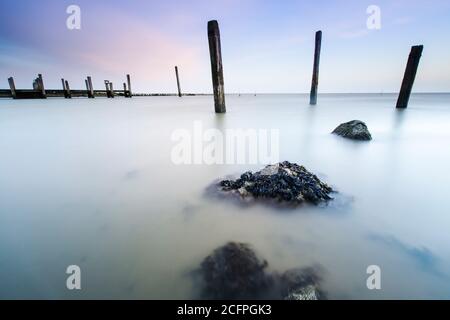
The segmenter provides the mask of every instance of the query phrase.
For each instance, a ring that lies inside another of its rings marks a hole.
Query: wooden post
[[[69,84],[67,80],[65,80],[65,86],[67,94],[67,98],[72,98]]]
[[[131,84],[130,76],[128,73],[127,75],[128,91],[129,96],[127,96],[131,98],[132,97]]]
[[[109,98],[111,97],[110,93],[109,82],[108,80],[104,80],[104,82],[106,90],[106,97]]]
[[[63,93],[65,98],[69,98],[68,97],[66,86],[66,83],[63,77],[61,80],[63,89]]]
[[[318,89],[319,73],[320,55],[321,49],[322,31],[317,31],[315,35],[315,50],[314,57],[313,72],[311,88],[310,95],[310,105],[316,105],[317,103],[317,93]]]
[[[208,22],[208,34],[209,46],[211,65],[213,88],[214,92],[215,112],[218,113],[225,113],[226,111],[225,101],[224,84],[221,49],[220,32],[217,20],[213,20]]]
[[[124,81],[123,86],[124,97],[127,97],[127,89],[126,84]]]
[[[399,108],[407,108],[410,96],[420,60],[423,50],[423,44],[418,46],[413,46],[411,49],[408,60],[402,83],[396,107]]]
[[[179,77],[178,68],[179,67],[175,66],[176,80],[177,80],[178,96],[181,97],[182,97],[181,91]]]
[[[42,74],[38,74],[38,80],[39,88],[41,92],[42,98],[46,98],[46,92],[44,86],[43,77],[42,79]]]
[[[85,79],[85,82],[87,93],[88,98],[90,98],[90,93],[89,84],[87,79]]]
[[[87,79],[89,87],[89,98],[94,98],[94,92],[93,87],[92,80],[90,76],[88,76]]]
[[[16,93],[16,89],[13,77],[9,77],[8,80],[8,81],[10,88],[11,92],[11,96],[14,98],[12,99],[16,99],[17,97]]]
[[[110,88],[110,94],[111,98],[114,98],[114,94],[113,83],[111,82],[109,82]]]

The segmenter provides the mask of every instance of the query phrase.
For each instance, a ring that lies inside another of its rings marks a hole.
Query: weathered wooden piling
[[[38,78],[39,90],[41,92],[42,98],[46,98],[46,93],[43,80],[42,74],[38,74]]]
[[[310,105],[316,105],[317,103],[317,93],[318,89],[319,73],[320,55],[321,51],[322,31],[317,31],[315,35],[315,51],[314,56],[313,71],[311,87],[310,96]]]
[[[215,112],[218,113],[226,113],[225,99],[224,86],[223,70],[221,50],[220,32],[218,23],[216,20],[208,21],[208,34],[209,46],[211,65],[213,88],[214,92]]]
[[[11,93],[11,95],[13,98],[14,99],[18,98],[17,97],[16,89],[13,77],[9,77],[8,80],[9,85]]]
[[[178,68],[179,67],[175,66],[176,80],[177,80],[178,96],[181,97],[182,97],[181,91],[179,77]]]
[[[63,90],[64,98],[68,98],[67,88],[66,87],[66,83],[64,79],[64,78],[61,79]]]
[[[20,95],[18,95],[18,98],[35,99],[40,98],[45,99],[46,97],[46,93],[44,87],[42,76],[41,74],[38,74],[38,77],[34,79],[32,84],[33,90],[33,92],[29,92],[25,93],[24,92],[19,90]]]
[[[128,97],[130,98],[132,97],[131,84],[130,75],[128,74],[125,76],[127,77],[128,91]]]
[[[40,92],[40,88],[39,79],[37,78],[35,78],[32,83],[32,87],[34,91],[39,92]]]
[[[111,82],[108,80],[104,80],[106,91],[106,97],[109,98],[114,98],[114,93],[113,86],[112,82]]]
[[[88,80],[86,78],[85,80],[86,90],[88,98],[90,97],[90,93]]]
[[[127,97],[127,87],[125,82],[124,81],[123,86],[124,97]]]
[[[110,97],[113,98],[114,98],[115,94],[114,95],[113,83],[111,82],[109,82]]]
[[[72,98],[72,96],[69,84],[67,80],[65,80],[65,87],[67,94],[67,98]]]
[[[110,98],[109,86],[109,82],[108,80],[104,80],[104,82],[106,90],[106,97],[109,98]]]
[[[409,56],[400,91],[396,107],[399,108],[407,108],[410,96],[412,90],[416,75],[418,67],[423,50],[423,45],[412,46]]]
[[[93,98],[95,97],[94,95],[94,91],[93,87],[92,80],[91,76],[89,76],[87,77],[88,87],[89,87],[88,90],[88,96],[89,98]]]

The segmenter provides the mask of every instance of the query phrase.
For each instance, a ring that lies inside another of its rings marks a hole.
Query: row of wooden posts
[[[15,99],[43,99],[47,98],[47,92],[52,91],[54,92],[59,90],[45,90],[44,85],[43,78],[40,73],[37,78],[33,82],[33,89],[31,90],[16,89],[13,77],[9,77],[8,81],[10,88],[11,96]],[[128,97],[131,98],[132,96],[130,75],[126,74],[127,82],[123,84],[123,91],[115,91],[113,87],[113,83],[108,80],[104,80],[105,85],[106,89],[105,92],[107,98],[113,98],[117,92],[122,92],[124,97]],[[103,91],[95,91],[93,87],[92,79],[89,75],[85,80],[86,89],[85,94],[89,98],[94,98],[96,94]],[[69,82],[63,78],[61,80],[63,90],[62,91],[62,95],[66,98],[72,98],[74,92],[70,88]],[[79,93],[81,90],[74,90]]]
[[[210,55],[215,106],[216,113],[222,113],[226,112],[224,88],[223,70],[221,52],[221,47],[219,26],[217,20],[208,21],[208,32]],[[415,79],[419,63],[423,50],[423,45],[412,47],[408,60],[401,87],[396,106],[398,108],[407,108]],[[315,47],[312,80],[310,94],[310,105],[316,105],[319,79],[319,69],[321,48],[322,36],[322,31],[317,31],[315,35]]]
[[[211,67],[214,98],[215,113],[226,113],[223,70],[219,24],[216,20],[208,21],[208,37]],[[406,108],[409,100],[419,63],[423,50],[423,45],[412,47],[408,60],[396,107],[399,108]],[[41,73],[37,77],[33,82],[33,90],[17,90],[12,77],[8,79],[12,98],[17,99],[47,98]],[[322,31],[317,31],[315,35],[315,45],[313,71],[310,95],[310,105],[317,105],[317,98],[319,78],[319,69],[322,38]],[[89,76],[85,79],[86,91],[88,98],[95,98],[95,93],[92,83],[92,78]],[[104,80],[107,98],[114,98],[116,92],[120,92],[114,90],[112,81]],[[123,82],[123,96],[131,98],[132,96],[130,75],[127,74],[127,83]],[[63,94],[65,98],[72,98],[72,93],[68,81],[64,79],[61,79],[63,90]],[[177,83],[178,97],[182,96],[179,77],[178,67],[175,65],[175,71]]]

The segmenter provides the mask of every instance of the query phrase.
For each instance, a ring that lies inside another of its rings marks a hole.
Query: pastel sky
[[[183,92],[212,92],[206,25],[208,20],[217,19],[221,30],[225,85],[226,92],[290,93],[309,92],[312,69],[315,31],[322,30],[323,36],[319,92],[398,92],[411,45],[423,44],[425,48],[414,89],[419,92],[450,91],[450,0],[317,0],[313,1],[281,0],[126,0],[121,1],[103,0],[2,0],[0,6],[0,88],[8,88],[7,77],[14,76],[18,88],[29,88],[36,73],[42,73],[47,88],[60,88],[60,77],[68,79],[72,88],[83,88],[85,76],[92,75],[95,89],[102,89],[104,78],[113,81],[118,89],[128,73],[132,75],[134,92],[156,92],[167,93],[176,91],[174,65],[179,66]],[[81,8],[81,30],[69,30],[66,26],[66,8],[73,3]],[[368,6],[374,4],[381,8],[381,30],[369,30],[366,26]]]

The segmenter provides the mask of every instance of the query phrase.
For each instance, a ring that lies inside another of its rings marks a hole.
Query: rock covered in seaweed
[[[319,287],[321,279],[318,271],[321,268],[311,268],[313,267],[291,269],[281,274],[275,272],[271,273],[267,271],[268,262],[258,257],[249,244],[230,242],[216,249],[202,261],[200,268],[200,273],[202,277],[202,284],[201,286],[202,298],[211,299],[277,299],[300,300],[311,300],[324,299],[325,295],[321,291]]]
[[[314,286],[311,285],[304,288],[301,288],[297,290],[295,290],[289,293],[285,298],[285,300],[319,300],[316,289]]]
[[[317,300],[322,299],[324,295],[318,287],[321,280],[318,270],[321,268],[316,266],[315,268],[311,267],[290,269],[283,273],[280,277],[281,292],[284,292],[283,296],[285,300]]]
[[[255,173],[249,172],[242,174],[240,178],[236,180],[224,180],[219,183],[222,190],[236,193],[244,198],[248,197],[259,198],[272,199],[297,205],[306,202],[317,204],[321,202],[331,200],[330,194],[334,191],[325,183],[320,181],[318,177],[307,170],[302,166],[287,161],[267,166],[260,171]]]
[[[339,135],[343,137],[355,140],[361,140],[368,141],[372,139],[372,137],[368,129],[367,125],[363,122],[359,120],[354,120],[341,124],[331,133]]]
[[[253,298],[257,297],[269,287],[270,279],[266,276],[265,269],[268,265],[266,261],[260,259],[250,247],[248,244],[231,242],[214,250],[210,255],[205,258],[201,264],[201,270],[204,282],[203,296],[210,299],[240,299]]]

